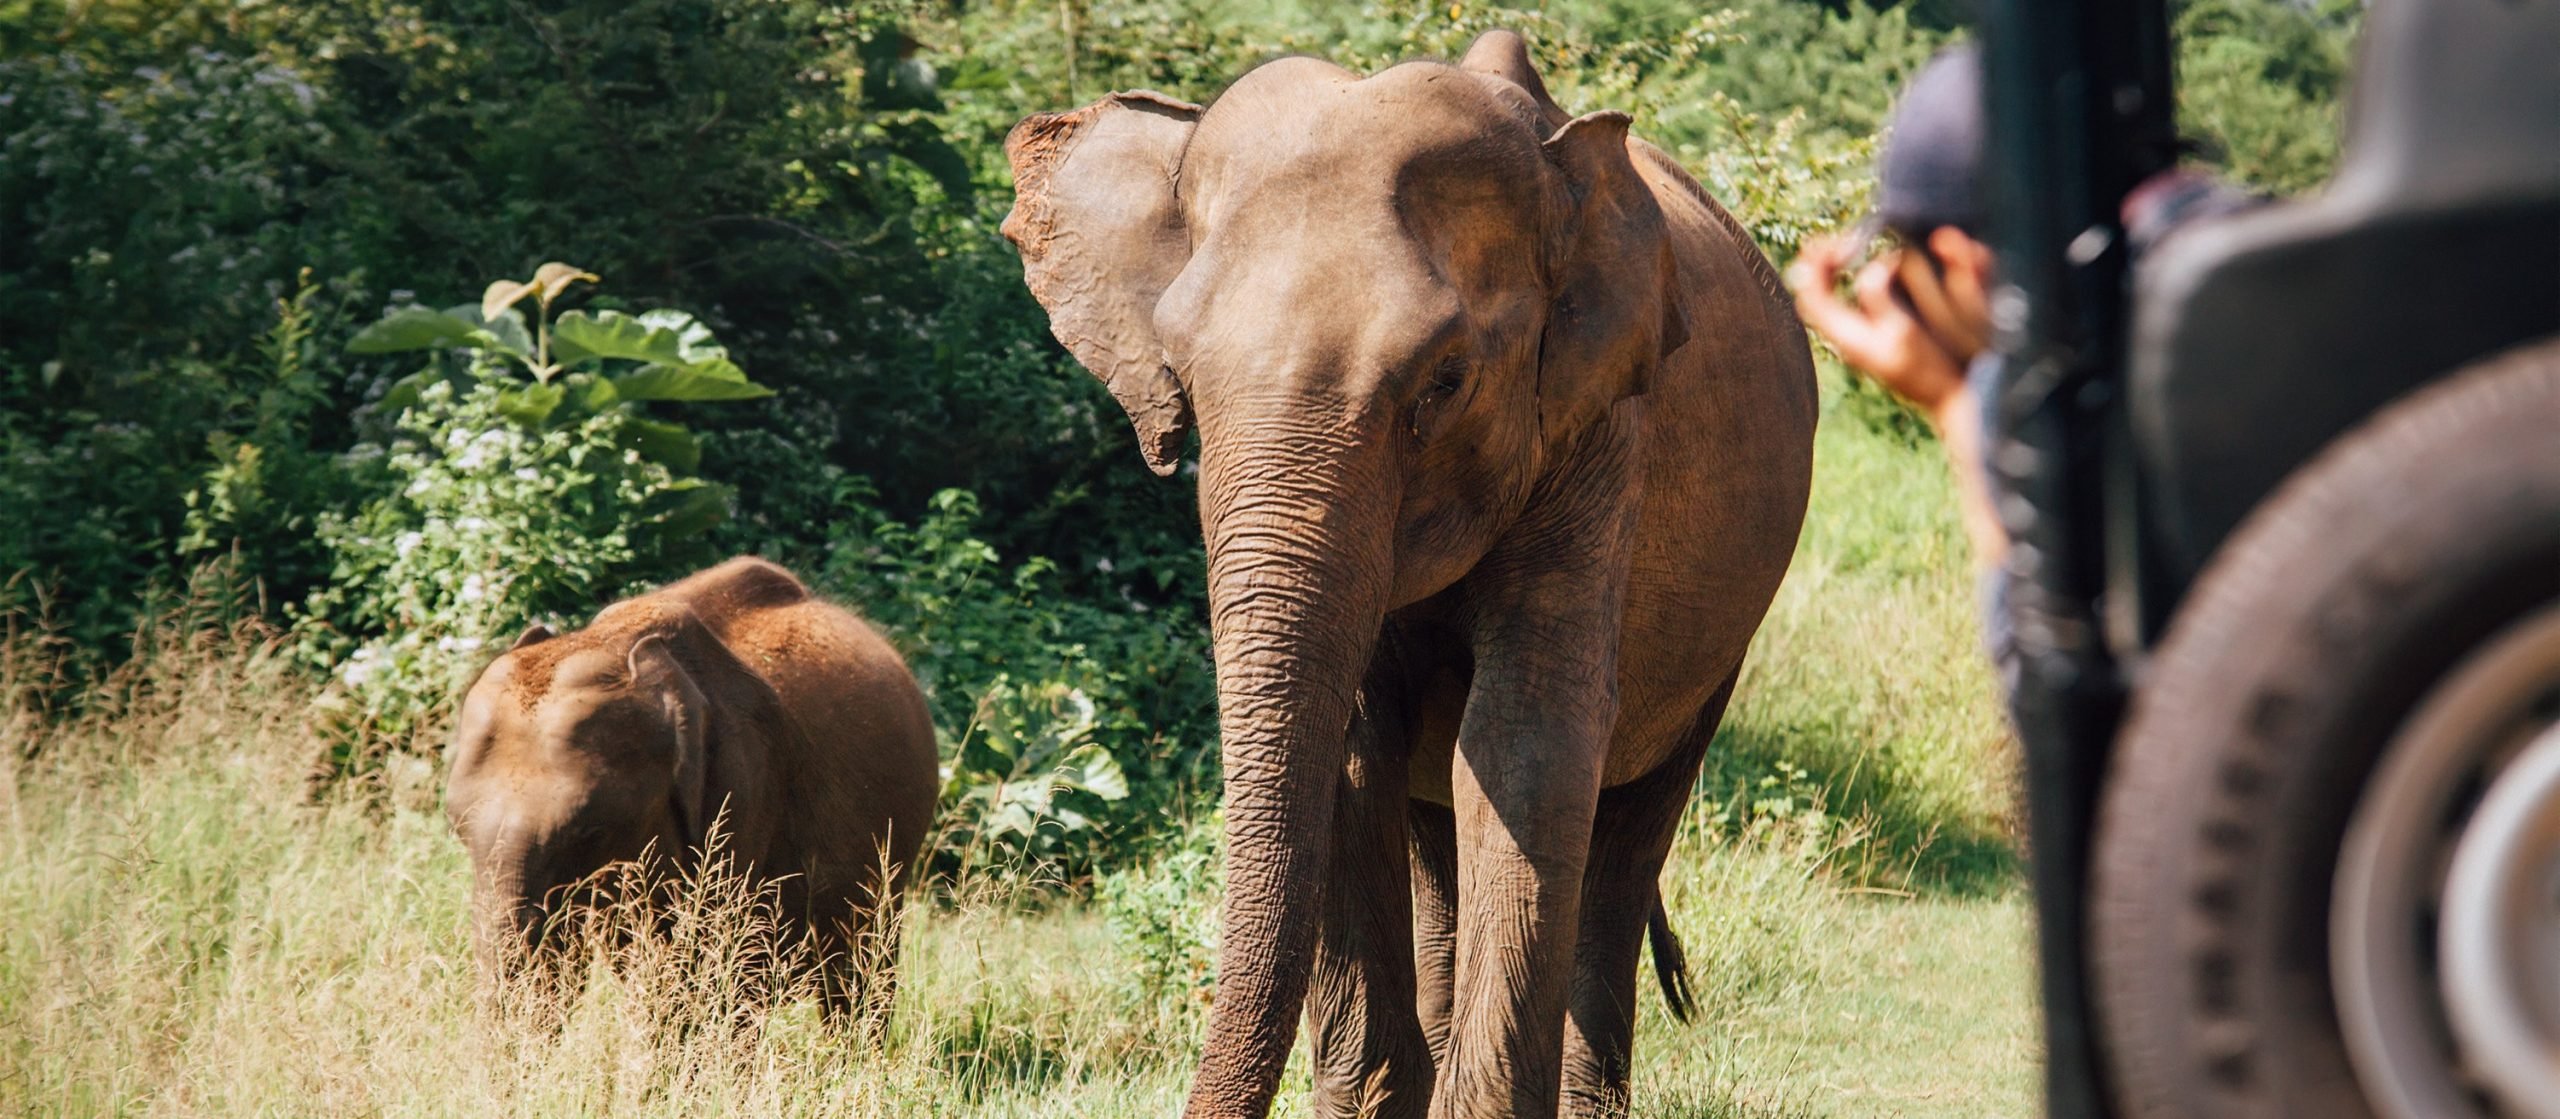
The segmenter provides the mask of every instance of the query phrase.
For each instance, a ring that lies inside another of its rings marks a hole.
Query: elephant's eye
[[[1466,368],[1466,363],[1462,357],[1454,355],[1443,359],[1435,365],[1424,394],[1425,400],[1438,400],[1453,396],[1463,387]]]

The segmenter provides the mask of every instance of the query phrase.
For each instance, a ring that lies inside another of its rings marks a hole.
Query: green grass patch
[[[1994,679],[1980,650],[1972,581],[1945,462],[1935,446],[1844,420],[1844,394],[1836,392],[1817,436],[1814,494],[1798,554],[1752,650],[1735,702],[1701,782],[1702,811],[1711,834],[1782,830],[1827,851],[1826,865],[1858,886],[1993,895],[2011,889],[2016,877],[2013,752]]]

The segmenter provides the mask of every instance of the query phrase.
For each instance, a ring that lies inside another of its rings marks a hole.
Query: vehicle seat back
[[[2560,332],[2560,0],[2377,0],[2368,11],[2340,169],[2325,192],[2179,230],[2139,264],[2126,400],[2146,538],[2146,631],[2152,633],[2224,537],[2290,473],[2343,431],[2420,384],[2518,343]]]

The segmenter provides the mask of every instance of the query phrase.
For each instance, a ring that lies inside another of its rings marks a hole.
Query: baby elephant
[[[585,629],[562,635],[536,625],[484,671],[465,698],[451,761],[446,810],[473,861],[479,952],[494,974],[537,953],[552,907],[592,872],[650,850],[680,869],[692,865],[715,818],[722,819],[723,849],[754,881],[776,884],[786,933],[805,933],[826,962],[823,978],[830,1015],[887,1002],[895,946],[865,943],[893,933],[903,880],[929,825],[937,796],[937,754],[925,701],[898,653],[860,618],[816,598],[784,568],[742,557],[606,609]],[[867,985],[862,962],[877,959],[882,973]]]

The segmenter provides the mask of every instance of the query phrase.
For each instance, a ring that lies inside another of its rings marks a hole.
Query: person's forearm
[[[1958,487],[1962,515],[1976,570],[1988,570],[2004,560],[2009,541],[1998,517],[1989,489],[1983,454],[1983,436],[1980,406],[1968,387],[1959,387],[1939,402],[1928,414],[1947,456]]]

